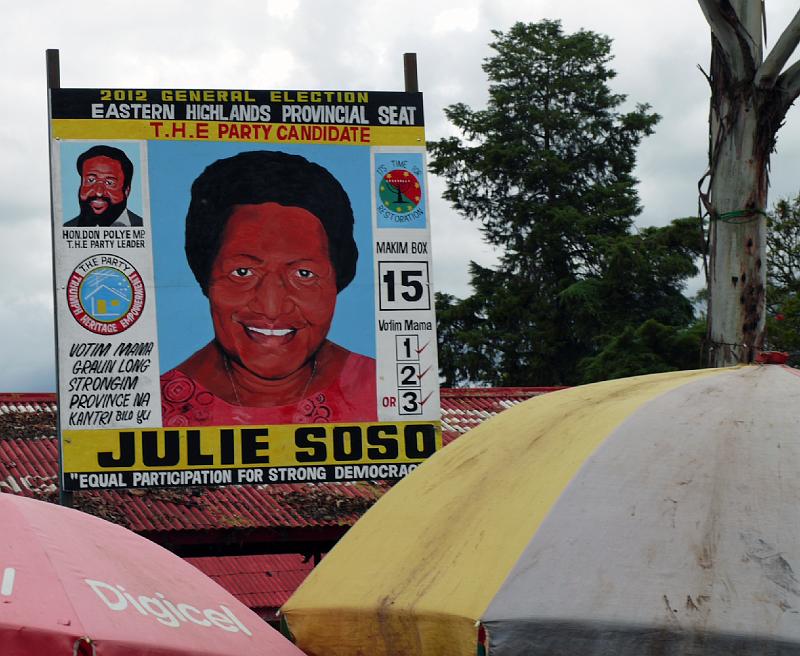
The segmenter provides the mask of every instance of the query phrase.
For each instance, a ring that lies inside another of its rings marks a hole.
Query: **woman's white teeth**
[[[248,326],[248,330],[264,335],[269,336],[285,336],[293,332],[293,329],[270,329],[260,328]]]

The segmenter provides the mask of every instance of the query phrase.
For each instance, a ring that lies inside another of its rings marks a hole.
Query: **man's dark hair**
[[[358,251],[353,237],[354,215],[348,196],[339,182],[326,169],[299,156],[277,151],[250,151],[213,162],[192,182],[191,199],[186,219],[186,235],[185,248],[188,262],[203,292],[207,296],[210,272],[221,245],[222,234],[236,205],[272,203],[305,209],[319,219],[327,235],[329,256],[336,273],[337,292],[343,290],[352,280],[355,274]]]
[[[82,178],[83,172],[83,165],[86,160],[96,157],[106,157],[119,162],[122,168],[124,179],[123,184],[125,189],[131,186],[134,166],[124,151],[117,148],[105,145],[98,145],[92,147],[83,153],[77,158],[76,165],[78,173]]]

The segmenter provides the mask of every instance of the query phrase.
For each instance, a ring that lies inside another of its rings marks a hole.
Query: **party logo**
[[[85,259],[74,269],[67,283],[67,299],[70,312],[79,324],[91,332],[98,334],[117,334],[126,330],[138,320],[142,313],[145,301],[145,288],[141,276],[132,264],[123,258],[109,254],[100,254]]]
[[[426,227],[423,184],[424,174],[421,155],[416,153],[389,154],[379,153],[375,155],[376,167],[376,185],[378,228],[409,228],[422,229]]]

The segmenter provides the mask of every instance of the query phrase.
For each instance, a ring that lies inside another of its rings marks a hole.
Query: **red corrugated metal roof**
[[[129,490],[75,493],[75,506],[151,536],[155,534],[185,531],[279,529],[349,526],[378,498],[390,487],[387,482],[363,483],[276,484],[257,486],[233,486],[214,488],[187,488],[152,490]],[[57,498],[57,469],[58,451],[54,434],[56,399],[54,394],[0,394],[0,491],[53,500]],[[441,389],[442,421],[445,444],[490,417],[513,405],[557,388],[486,388],[452,389]]]
[[[561,389],[560,387],[524,387],[506,388],[442,388],[440,392],[442,415],[443,443],[447,444],[460,435],[500,412],[533,397]]]
[[[56,412],[56,395],[52,393],[0,393],[0,414],[15,412]]]
[[[84,492],[74,493],[76,507],[128,527],[159,541],[165,541],[164,536],[187,534],[191,541],[206,532],[215,539],[229,540],[231,535],[272,529],[279,539],[294,530],[310,530],[334,526],[347,528],[390,487],[386,482],[362,483],[278,484],[268,486]],[[54,435],[56,400],[53,394],[0,394],[0,491],[55,501],[58,497],[57,482],[58,449]],[[187,559],[267,620],[275,621],[277,611],[313,568],[312,563],[298,553],[194,558]],[[446,444],[486,419],[518,403],[558,388],[474,388],[441,390],[443,438]]]
[[[260,614],[274,620],[274,613],[284,603],[310,572],[313,568],[313,562],[299,554],[265,555],[189,558],[185,559],[217,582],[250,608],[258,610]]]

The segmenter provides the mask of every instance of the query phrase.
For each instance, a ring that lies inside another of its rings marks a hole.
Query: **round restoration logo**
[[[84,259],[73,271],[67,285],[67,301],[71,313],[78,323],[86,329],[97,334],[116,334],[125,331],[139,319],[143,311],[145,299],[145,288],[141,276],[132,264],[126,260],[115,255],[101,254]]]
[[[397,168],[387,172],[380,181],[379,195],[383,206],[388,210],[398,215],[406,215],[413,211],[419,204],[421,200],[421,186],[417,177],[410,170]]]

